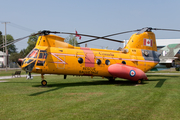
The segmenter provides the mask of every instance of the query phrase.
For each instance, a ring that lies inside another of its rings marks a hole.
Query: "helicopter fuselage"
[[[106,77],[110,77],[112,76],[108,71],[108,67],[113,64],[118,64],[116,63],[127,65],[138,68],[139,69],[145,72],[146,72],[154,67],[159,61],[158,59],[154,59],[154,56],[150,56],[149,55],[147,60],[145,56],[143,56],[143,51],[145,50],[137,49],[130,49],[129,53],[124,53],[121,51],[108,50],[77,47],[74,49],[65,48],[45,47],[35,47],[31,53],[35,52],[36,55],[33,57],[30,56],[31,54],[25,58],[21,67],[25,70],[29,72],[39,73],[44,74],[52,74],[79,75],[100,76]],[[156,53],[153,51],[148,51],[149,53],[152,52],[152,55]]]
[[[105,77],[109,79],[113,79],[117,77],[127,79],[134,81],[140,80],[139,84],[143,80],[147,79],[145,72],[151,69],[159,63],[159,53],[155,52],[157,51],[155,37],[154,33],[148,31],[140,34],[136,34],[132,35],[126,47],[122,51],[112,50],[99,49],[83,47],[75,47],[69,44],[64,42],[64,38],[58,36],[52,35],[48,35],[40,36],[37,42],[35,47],[19,64],[22,69],[30,73],[40,73],[42,80],[42,85],[46,85],[48,83],[44,79],[43,74],[55,74],[64,75],[64,79],[68,75],[98,76]]]

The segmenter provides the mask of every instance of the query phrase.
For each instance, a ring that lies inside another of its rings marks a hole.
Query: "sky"
[[[75,32],[76,29],[80,34],[86,34],[99,36],[103,36],[115,33],[132,30],[140,29],[144,27],[162,28],[171,29],[180,29],[180,0],[115,0],[27,0],[0,0],[1,5],[0,10],[1,11],[0,18],[0,32],[1,30],[4,36],[5,32],[5,25],[1,22],[11,22],[7,24],[7,34],[12,35],[14,39],[16,39],[27,36],[33,33],[35,33],[41,30],[49,30],[61,32]],[[108,49],[117,49],[122,44],[114,42],[102,40],[97,40],[92,42],[87,43],[88,47],[97,48],[103,48],[108,47]],[[180,33],[176,32],[158,31],[153,31],[155,34],[157,39],[180,39]],[[128,40],[133,33],[129,33],[128,34],[118,35],[109,38],[120,40]],[[27,38],[15,44],[18,51],[27,47]],[[92,38],[83,37],[82,35],[82,39],[77,41],[80,42],[91,39]],[[58,35],[65,38],[69,35]],[[86,46],[83,43],[81,46],[82,47]]]

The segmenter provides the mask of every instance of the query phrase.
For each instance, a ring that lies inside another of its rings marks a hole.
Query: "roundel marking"
[[[136,72],[133,70],[130,71],[130,76],[133,77],[136,75]]]

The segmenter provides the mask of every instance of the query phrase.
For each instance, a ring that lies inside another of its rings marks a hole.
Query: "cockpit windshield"
[[[38,52],[40,50],[36,49],[33,49],[28,55],[26,58],[37,58]]]

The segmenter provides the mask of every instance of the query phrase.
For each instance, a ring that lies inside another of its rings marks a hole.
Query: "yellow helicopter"
[[[166,30],[175,31],[172,29],[162,29],[146,27],[145,28],[113,34],[101,37],[89,35],[82,34],[61,32],[45,31],[40,32],[33,35],[40,35],[37,41],[35,48],[23,59],[19,59],[18,62],[19,66],[24,70],[28,72],[31,78],[31,73],[37,73],[41,74],[42,84],[43,86],[47,85],[47,81],[43,78],[45,74],[53,74],[64,75],[64,79],[66,79],[67,75],[94,76],[98,76],[109,79],[109,81],[114,81],[116,77],[127,79],[141,84],[143,80],[147,80],[146,72],[151,69],[159,63],[159,57],[160,55],[157,51],[155,35],[151,30]],[[121,51],[90,48],[84,47],[76,47],[64,42],[64,38],[52,34],[72,34],[78,36],[83,36],[91,37],[95,38],[84,42],[92,41],[98,39],[102,39],[109,40],[117,42],[124,42],[108,38],[107,37],[120,34],[128,33],[130,32],[139,32],[134,34],[130,37],[129,41],[125,47]],[[12,43],[19,41],[22,39],[18,39]],[[27,37],[21,38],[23,39]]]

